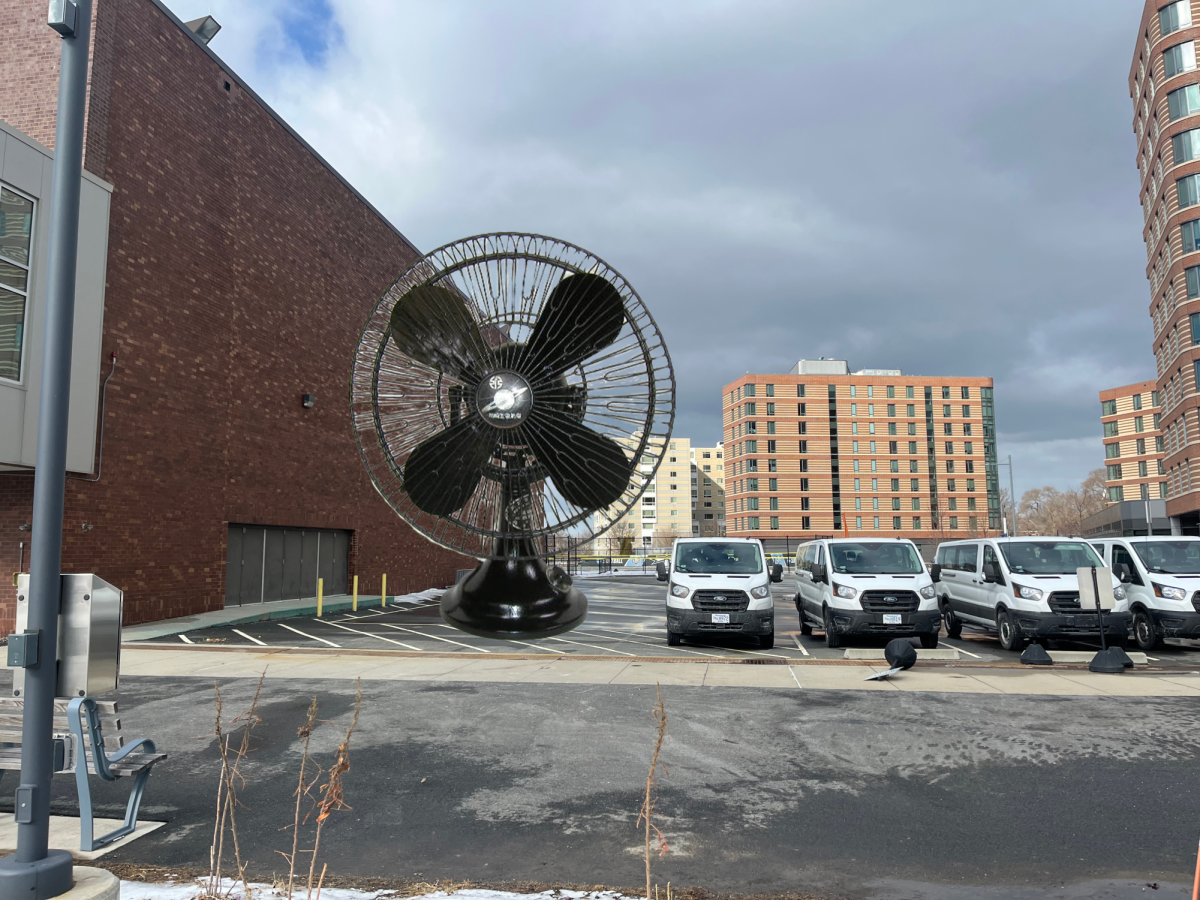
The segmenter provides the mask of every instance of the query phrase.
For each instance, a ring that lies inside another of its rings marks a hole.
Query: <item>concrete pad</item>
[[[871,674],[886,670],[882,667],[854,666],[814,666],[796,665],[791,668],[802,689],[835,690],[896,691],[897,687],[886,680],[868,682],[864,680]]]
[[[792,675],[790,667],[785,665],[766,665],[718,664],[708,664],[704,682],[704,686],[728,686],[751,687],[796,688],[797,684]]]
[[[518,682],[537,672],[546,663],[540,660],[472,660],[462,667],[444,675],[434,677],[430,680],[501,682]]]
[[[916,648],[917,659],[948,660],[957,660],[961,658],[959,651],[953,648],[940,648],[932,649]],[[847,648],[844,652],[844,659],[863,660],[886,660],[884,648]]]
[[[1200,696],[1200,684],[1187,686],[1153,676],[1141,676],[1129,674],[1118,675],[1091,673],[1062,673],[1063,678],[1097,688],[1108,694],[1122,696]]]
[[[76,859],[95,860],[140,838],[162,827],[166,823],[140,821],[133,833],[96,851],[80,851],[81,830],[79,818],[51,815],[49,826],[49,848],[65,850],[71,853]],[[16,851],[18,826],[12,818],[3,816],[0,820],[0,853],[7,854]],[[93,818],[93,834],[99,836],[110,832],[123,825],[123,820],[104,818]]]
[[[470,664],[472,660],[468,659],[447,657],[431,657],[427,658],[406,658],[379,660],[377,666],[363,676],[364,680],[430,680],[453,672]]]
[[[1090,663],[1098,651],[1094,650],[1083,651],[1049,650],[1047,654],[1057,663]],[[1146,664],[1148,661],[1145,653],[1140,651],[1127,651],[1129,657],[1136,664]]]
[[[1106,693],[1103,689],[1066,678],[1050,672],[1021,670],[991,670],[986,673],[973,673],[976,679],[1007,694],[1054,695],[1079,695],[1102,696]]]
[[[709,665],[705,664],[691,663],[629,663],[621,672],[610,681],[611,684],[642,684],[703,685]]]
[[[539,668],[521,680],[527,682],[554,683],[607,684],[622,673],[629,663],[623,660],[603,661],[574,661],[567,659],[560,659],[541,663]]]
[[[914,692],[992,693],[1002,693],[999,689],[977,679],[972,675],[941,670],[921,669],[913,668],[897,674],[888,679],[899,691]]]

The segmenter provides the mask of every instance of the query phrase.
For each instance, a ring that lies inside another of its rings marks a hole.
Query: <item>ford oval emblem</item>
[[[884,597],[884,602],[890,605],[895,605],[898,601],[897,597],[889,595]]]
[[[715,595],[712,599],[716,602],[724,602],[726,599],[726,597],[722,595]]]

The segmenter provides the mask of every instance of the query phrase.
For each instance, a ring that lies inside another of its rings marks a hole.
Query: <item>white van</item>
[[[1147,651],[1158,649],[1166,637],[1200,639],[1200,537],[1190,536],[1156,537],[1139,536],[1116,538],[1092,539],[1091,543],[1121,582],[1129,598],[1133,636],[1140,649]]]
[[[761,542],[755,539],[721,538],[687,538],[674,541],[669,575],[665,564],[660,564],[659,578],[668,581],[666,604],[668,645],[678,646],[684,637],[706,637],[716,635],[737,635],[756,636],[761,649],[770,649],[774,642],[773,614],[775,609],[769,582],[781,580],[780,569],[769,570]]]
[[[1105,565],[1093,548],[1084,538],[1048,537],[1012,537],[963,540],[941,543],[931,573],[938,586],[938,599],[949,637],[959,637],[964,622],[997,631],[1001,645],[1005,650],[1021,651],[1031,639],[1098,639],[1101,630],[1096,612],[1081,610],[1076,570],[1081,567]],[[1129,599],[1114,574],[1112,584],[1116,600],[1114,610],[1104,614],[1106,638],[1110,645],[1126,646],[1130,621]]]
[[[941,624],[934,585],[915,545],[910,540],[890,538],[845,539],[818,539],[798,547],[795,562],[796,603],[802,634],[811,634],[814,628],[824,630],[827,647],[834,648],[842,646],[845,636],[857,635],[896,637],[918,636],[923,648],[937,648]]]

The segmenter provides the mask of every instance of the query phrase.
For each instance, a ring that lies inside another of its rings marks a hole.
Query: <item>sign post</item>
[[[1097,567],[1093,566],[1077,568],[1081,610],[1096,609],[1100,631],[1101,649],[1089,664],[1089,671],[1110,674],[1124,673],[1125,668],[1124,653],[1117,648],[1108,649],[1105,628],[1104,611],[1113,609],[1115,605],[1115,598],[1112,586],[1112,570],[1107,567]],[[1100,587],[1103,582],[1104,588]]]

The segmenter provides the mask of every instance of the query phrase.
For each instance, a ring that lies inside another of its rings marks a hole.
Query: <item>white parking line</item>
[[[498,638],[496,640],[506,644],[518,644],[536,649],[557,655],[561,655],[560,651],[556,651],[531,643],[514,639]],[[460,633],[459,629],[443,623],[432,623],[438,627],[445,628]]]
[[[795,683],[796,683],[797,687],[803,689],[799,682],[794,671],[793,667],[789,666],[789,671],[792,676]]]
[[[797,647],[804,656],[811,656],[801,643],[799,635],[794,633],[793,636]],[[793,675],[794,678],[794,672]]]
[[[267,646],[264,642],[245,633],[235,628],[230,630],[239,635],[256,644],[263,646]]]
[[[180,633],[178,636],[182,642],[189,644],[194,644],[194,642],[184,634]]]
[[[681,647],[670,647],[669,650],[700,655],[709,658],[721,658],[718,654],[704,653],[700,651],[689,650]],[[634,640],[629,638],[622,638],[627,642],[650,646],[657,646],[656,644],[649,641]],[[625,633],[618,631],[614,631],[610,629],[588,629],[595,632],[606,631],[612,634],[621,635]]]
[[[978,659],[982,659],[983,657],[979,655],[966,650],[960,646],[956,644],[951,644],[950,646],[959,651],[971,657]]]
[[[491,653],[492,651],[480,647],[422,632],[417,631],[390,623],[380,623],[382,626],[404,631],[428,638],[446,642],[467,648],[477,652]]]
[[[390,643],[405,647],[408,649],[420,652],[425,652],[414,646],[369,632],[363,631],[333,622],[327,622],[326,624],[336,627],[358,634],[375,638]]]
[[[569,643],[581,646],[591,647],[590,648],[623,655],[628,656],[634,656],[638,655],[626,652],[584,643],[556,637],[551,637],[546,640],[550,640]]]
[[[340,645],[326,639],[310,635],[280,621],[279,626],[310,639],[321,642],[336,648],[340,648]]]

